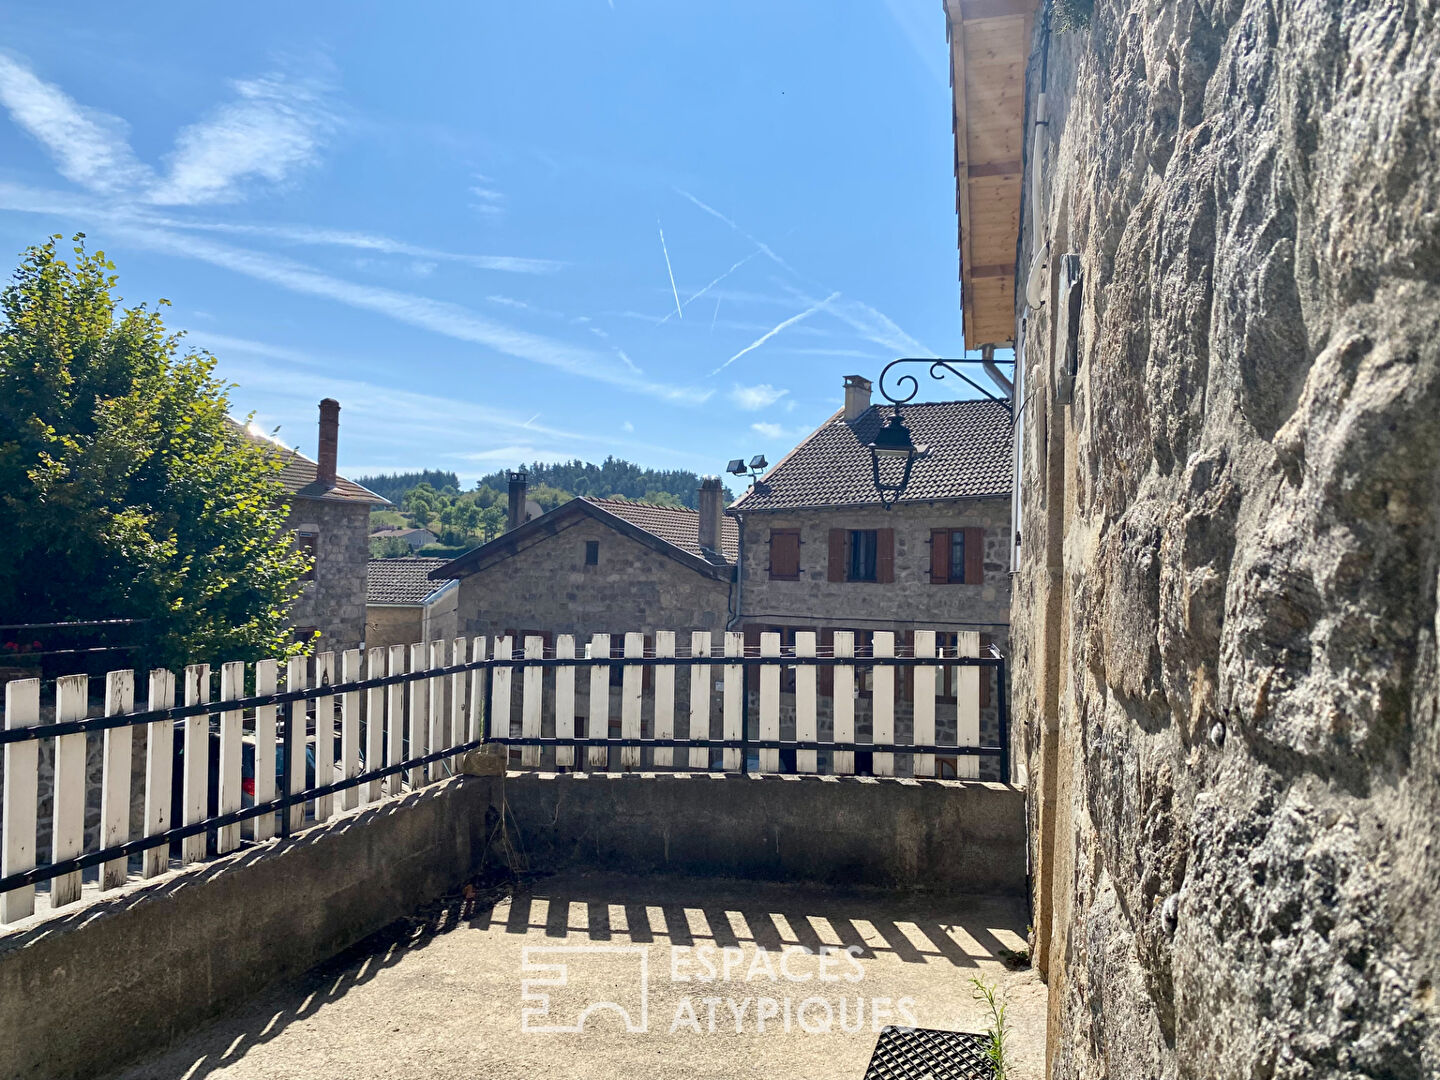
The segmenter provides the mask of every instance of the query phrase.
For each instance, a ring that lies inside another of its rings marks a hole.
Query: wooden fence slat
[[[621,738],[639,738],[641,734],[643,668],[635,665],[625,665],[622,672],[621,729]],[[644,658],[644,634],[639,632],[626,632],[624,642],[624,654],[626,658]],[[638,746],[625,746],[621,748],[620,761],[622,770],[641,768],[642,748]]]
[[[978,746],[980,742],[980,712],[979,703],[980,681],[983,669],[975,666],[961,666],[959,670],[957,680],[957,746]],[[958,632],[957,655],[963,657],[979,657],[979,635],[977,631]],[[979,779],[979,758],[975,755],[957,755],[957,777],[963,779]]]
[[[151,838],[172,828],[172,792],[174,757],[174,720],[162,719],[147,724],[144,835]],[[175,678],[172,672],[162,669],[154,669],[149,672],[147,710],[169,709],[175,705]],[[142,878],[151,878],[166,871],[169,865],[169,844],[147,848],[142,857]]]
[[[133,742],[133,727],[108,728],[104,733],[101,806],[100,847],[105,849],[129,841]],[[133,669],[107,673],[105,715],[111,716],[133,712],[135,675]],[[100,889],[106,890],[123,885],[128,877],[128,858],[108,860],[101,866]]]
[[[467,674],[463,672],[450,676],[450,736],[447,745],[451,747],[462,745],[466,740],[466,696]],[[467,640],[462,636],[452,640],[452,666],[461,666],[467,662]],[[452,774],[459,772],[461,756],[457,754],[446,760]]]
[[[254,790],[254,802],[258,804],[270,801],[276,797],[277,757],[277,705],[257,706],[255,713]],[[274,659],[263,659],[255,663],[255,692],[257,696],[271,694],[276,690],[278,665]],[[264,841],[275,835],[276,818],[274,814],[266,814],[252,819],[252,835],[256,841]]]
[[[497,665],[492,668],[491,685],[491,717],[492,733],[499,737],[512,737],[515,733],[512,729],[512,692],[513,670],[510,666],[501,666],[500,661],[509,661],[513,656],[513,642],[510,636],[496,637],[493,657]],[[505,744],[504,754],[508,767],[509,759],[509,745]]]
[[[416,678],[408,683],[408,743],[406,749],[406,758],[411,759],[422,756],[426,753],[428,729],[427,718],[427,679]],[[412,674],[423,672],[426,668],[426,649],[424,643],[413,643],[410,647],[410,670]],[[408,771],[408,781],[412,791],[418,790],[424,783],[424,767],[412,766]]]
[[[742,665],[725,665],[723,679],[722,738],[726,740],[737,740],[743,738],[745,683]],[[726,631],[725,636],[725,656],[730,657],[744,656],[744,637],[742,632]],[[725,771],[739,771],[742,766],[743,751],[739,748],[723,750],[723,767]]]
[[[555,715],[556,737],[562,739],[575,736],[575,666],[561,666],[556,668],[555,683]],[[561,634],[556,637],[555,650],[556,658],[573,658],[575,654],[574,636],[570,634]],[[556,751],[556,767],[575,767],[575,747],[559,745]]]
[[[469,703],[469,722],[468,741],[475,741],[481,739],[485,732],[484,725],[486,704],[484,690],[485,669],[477,669],[471,672]],[[482,634],[473,639],[471,659],[476,662],[485,660],[487,652],[487,640]]]
[[[817,708],[817,670],[814,664],[796,664],[796,732],[795,737],[797,741],[816,741],[818,737]],[[814,631],[796,631],[795,655],[799,659],[816,657],[817,636]],[[816,750],[798,750],[796,756],[796,768],[798,773],[816,773],[818,766]]]
[[[364,737],[364,770],[368,771],[382,766],[384,761],[385,713],[385,687],[372,687],[366,691]],[[367,678],[378,678],[385,672],[386,650],[382,647],[368,649],[365,672]],[[375,778],[362,785],[364,804],[374,803],[382,796],[383,781]]]
[[[449,745],[445,733],[446,720],[445,676],[432,676],[426,680],[427,688],[427,753],[444,749]],[[442,669],[445,665],[446,648],[444,639],[429,642],[428,657],[430,670]],[[445,762],[438,759],[429,763],[426,770],[428,782],[434,782],[444,778],[448,773]]]
[[[936,667],[915,667],[913,682],[913,743],[933,745],[935,740]],[[922,659],[936,656],[936,633],[930,630],[915,630],[914,635],[914,655]],[[912,771],[914,776],[929,777],[935,775],[935,763],[933,754],[912,754]]]
[[[779,664],[767,665],[760,667],[759,690],[759,718],[758,737],[762,740],[775,740],[779,738],[779,691],[781,670]],[[764,632],[760,638],[760,654],[764,657],[781,657],[780,634],[773,632]],[[758,753],[759,772],[779,772],[779,751],[774,749],[760,749]]]
[[[663,665],[655,667],[653,717],[654,737],[658,739],[674,738],[675,665]],[[675,632],[662,630],[655,633],[655,654],[657,658],[673,658],[675,654]],[[671,747],[657,747],[654,751],[654,766],[669,768],[673,766],[674,752]]]
[[[334,739],[335,735],[334,696],[328,694],[315,699],[315,786],[329,785],[334,782]],[[328,651],[316,655],[316,688],[327,688],[335,684],[334,653]],[[316,798],[313,803],[313,812],[316,823],[326,821],[331,816],[333,805],[333,795],[324,795]]]
[[[405,688],[403,683],[395,683],[387,687],[387,714],[386,767],[398,766],[404,759],[404,716]],[[392,677],[406,673],[406,648],[402,643],[389,647],[387,674]],[[404,778],[402,773],[396,771],[384,779],[384,794],[396,795],[401,792]]]
[[[359,691],[346,691],[341,697],[341,779],[350,779],[360,774],[360,733],[361,723]],[[341,659],[341,683],[359,682],[361,676],[362,653],[358,648],[343,651]],[[357,808],[360,802],[360,784],[346,789],[340,793],[340,808],[347,810]]]
[[[893,743],[895,731],[894,717],[895,707],[895,667],[877,665],[872,670],[872,743]],[[876,631],[873,636],[873,657],[891,657],[895,656],[894,633],[890,631]],[[874,776],[894,776],[894,753],[877,753],[872,754]]]
[[[522,734],[525,738],[539,737],[542,732],[543,683],[544,669],[538,666],[528,665],[523,669]],[[524,641],[524,655],[527,660],[544,659],[544,638],[537,635],[527,635]],[[521,762],[524,767],[535,767],[541,763],[541,747],[528,745],[521,748]]]
[[[833,691],[833,741],[837,743],[853,743],[855,736],[855,670],[853,665],[838,665],[834,666]],[[854,656],[854,632],[836,630],[833,636],[833,655],[837,658],[850,658]],[[836,775],[852,775],[855,770],[855,756],[853,751],[835,751],[832,769]]]
[[[609,729],[609,665],[598,663],[590,667],[588,738],[607,738]],[[610,635],[606,633],[592,635],[589,656],[597,660],[610,657]],[[588,767],[603,769],[608,768],[609,748],[605,746],[593,746],[588,748]]]
[[[39,741],[32,740],[5,745],[3,752],[4,783],[3,799],[0,803],[0,877],[32,870],[37,864]],[[39,723],[40,679],[7,681],[5,689],[5,726],[10,729],[35,726]],[[33,915],[35,886],[28,885],[0,894],[0,923],[14,922]]]
[[[692,665],[690,671],[690,693],[689,738],[693,740],[708,740],[710,736],[711,701],[713,677],[711,668],[707,665]],[[707,657],[711,656],[712,636],[709,631],[694,631],[691,637],[691,657]],[[695,746],[689,752],[689,767],[693,770],[710,770],[710,752],[707,746]]]
[[[209,713],[186,717],[184,724],[182,802],[184,813],[183,825],[190,825],[202,821],[207,815],[208,791]],[[186,666],[184,678],[184,705],[192,705],[210,702],[210,668],[208,664]],[[181,843],[181,861],[185,864],[203,860],[206,852],[206,834],[202,833],[184,838]]]
[[[285,763],[286,781],[286,795],[295,795],[305,790],[307,769],[308,719],[307,702],[302,700],[290,703],[287,723],[294,727],[293,755],[287,745],[287,759]],[[308,685],[308,659],[302,656],[288,660],[286,686],[287,691],[304,690]],[[303,828],[305,819],[305,802],[299,802],[288,807],[288,827],[293,832]]]
[[[220,716],[217,809],[222,814],[233,812],[241,808],[242,797],[243,713],[234,709],[221,711]],[[243,662],[225,662],[221,668],[221,702],[229,702],[244,696],[245,684],[245,666]],[[235,824],[221,827],[217,830],[216,853],[224,854],[238,847],[240,840],[240,826]]]

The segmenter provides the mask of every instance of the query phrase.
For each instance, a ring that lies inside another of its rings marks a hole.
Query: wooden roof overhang
[[[1013,342],[1015,279],[1023,178],[1025,73],[1037,0],[944,0],[950,49],[963,331],[966,350]]]

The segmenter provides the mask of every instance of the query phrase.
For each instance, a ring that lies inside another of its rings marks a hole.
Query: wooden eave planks
[[[946,0],[947,26],[950,40],[955,142],[955,166],[965,348],[1009,342],[1013,338],[1015,266],[1022,188],[1025,75],[1034,6],[1031,0]]]

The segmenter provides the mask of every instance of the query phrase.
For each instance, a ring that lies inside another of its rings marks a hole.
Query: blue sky
[[[11,257],[51,233],[83,230],[116,261],[126,302],[169,298],[168,323],[217,355],[237,409],[312,454],[318,398],[341,400],[341,470],[351,475],[425,467],[453,469],[466,479],[523,461],[620,456],[651,466],[719,472],[729,458],[764,452],[772,462],[839,405],[843,374],[871,376],[895,355],[960,355],[960,320],[945,32],[940,0],[686,4],[657,0],[567,0],[553,3],[200,5],[9,3],[0,72],[0,240]]]

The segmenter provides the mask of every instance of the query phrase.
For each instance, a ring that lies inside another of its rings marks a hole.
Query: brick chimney
[[[723,516],[723,488],[719,476],[708,476],[703,478],[698,494],[699,519],[698,530],[698,541],[701,548],[717,554],[722,552],[721,540]]]
[[[508,518],[507,531],[514,530],[524,523],[527,496],[528,476],[525,470],[521,469],[508,473]]]
[[[319,403],[319,428],[317,462],[317,481],[323,489],[328,490],[334,487],[337,481],[339,402],[327,397]]]
[[[847,375],[844,380],[845,397],[844,402],[844,420],[848,422],[856,419],[869,409],[871,404],[871,381],[859,375]]]

